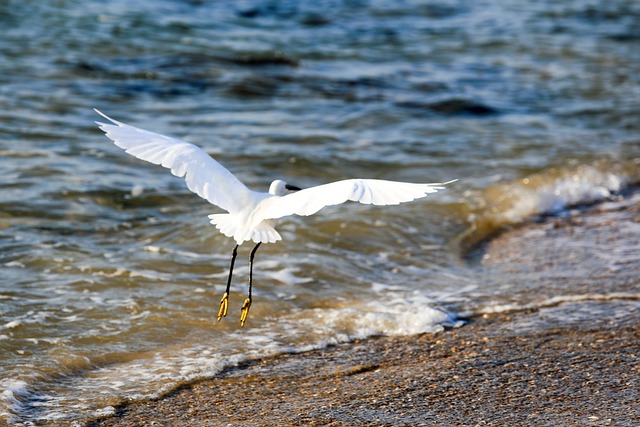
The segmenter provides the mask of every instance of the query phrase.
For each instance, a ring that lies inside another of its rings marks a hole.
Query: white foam
[[[559,212],[570,206],[601,201],[611,197],[612,193],[620,191],[626,181],[624,177],[612,173],[600,171],[593,167],[584,166],[574,173],[560,176],[544,184],[537,186],[528,186],[533,180],[526,178],[520,182],[524,185],[514,185],[510,186],[511,197],[516,199],[511,208],[502,212],[503,219],[511,223],[518,223],[533,215],[555,213]]]
[[[116,414],[115,413],[115,408],[112,406],[106,406],[95,411],[95,415],[99,417],[103,417]]]
[[[0,420],[5,420],[9,423],[14,423],[19,420],[20,414],[24,412],[24,405],[21,400],[27,399],[32,395],[28,390],[28,385],[25,381],[19,380],[8,379],[0,382],[0,389],[3,389],[0,393]]]
[[[378,301],[368,303],[356,308],[358,314],[348,317],[353,320],[356,328],[356,335],[364,337],[374,335],[382,334],[391,336],[396,335],[413,335],[425,333],[434,333],[442,331],[445,326],[458,326],[462,323],[457,321],[455,315],[435,305],[430,299],[420,295],[400,295],[382,302]],[[345,319],[343,314],[337,313],[337,323]]]
[[[25,264],[19,261],[11,261],[4,264],[5,267],[16,268],[25,268],[26,266]]]
[[[44,412],[36,419],[57,420],[71,420],[79,413],[91,413],[98,417],[112,414],[112,407],[125,400],[157,398],[182,382],[211,377],[224,369],[248,359],[261,358],[285,352],[297,352],[379,334],[397,335],[442,331],[443,325],[456,325],[455,317],[434,305],[432,301],[420,293],[407,293],[396,288],[384,290],[386,297],[382,303],[369,300],[352,303],[347,307],[305,309],[296,311],[273,322],[260,322],[257,327],[249,327],[224,333],[224,346],[217,346],[217,338],[206,335],[192,336],[189,344],[182,342],[159,349],[138,353],[134,359],[123,360],[116,355],[114,360],[105,362],[101,369],[87,359],[83,369],[91,369],[91,375],[75,375],[67,377],[56,393],[40,403]],[[30,399],[25,382],[19,382],[5,386],[3,413],[10,414],[12,420],[28,419],[20,402]],[[68,393],[62,389],[82,390],[82,396]],[[148,315],[148,310],[140,315]]]
[[[266,271],[262,273],[266,275],[270,278],[278,281],[284,284],[290,285],[294,285],[306,283],[310,282],[314,279],[307,277],[300,277],[295,274],[299,272],[299,269],[291,268],[281,268],[275,271]]]
[[[477,202],[479,206],[469,214],[468,220],[472,225],[472,229],[467,234],[479,233],[478,239],[484,238],[486,233],[491,233],[505,225],[522,223],[537,215],[550,214],[558,214],[572,206],[597,202],[607,200],[622,189],[635,178],[629,167],[617,167],[604,164],[583,165],[559,169],[552,168],[537,174],[515,181],[493,185],[483,190]],[[472,198],[470,193],[467,198]]]
[[[1,327],[3,329],[13,329],[18,327],[22,325],[22,322],[19,320],[14,320],[9,322],[8,322]]]
[[[476,314],[485,314],[504,313],[534,309],[538,309],[556,306],[565,303],[577,302],[594,301],[632,300],[640,300],[640,293],[635,293],[616,292],[608,294],[593,294],[565,295],[557,296],[550,298],[525,304],[497,304],[483,307],[476,311]]]
[[[130,193],[131,197],[135,197],[134,198],[139,196],[143,193],[145,188],[143,185],[139,184],[136,184],[132,186]]]
[[[158,246],[151,245],[147,245],[143,247],[144,252],[145,251],[155,253],[165,253],[166,251],[166,249]]]

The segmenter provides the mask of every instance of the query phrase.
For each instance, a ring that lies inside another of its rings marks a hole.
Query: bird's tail
[[[209,214],[210,221],[221,233],[228,237],[233,238],[239,245],[244,241],[252,240],[256,243],[260,242],[267,243],[273,243],[282,239],[280,234],[274,229],[272,225],[265,221],[260,222],[257,226],[248,229],[239,225],[236,217],[230,214]]]
[[[234,237],[237,227],[235,219],[232,215],[228,214],[212,214],[208,216],[210,219],[210,223],[214,225],[221,233],[228,237]]]

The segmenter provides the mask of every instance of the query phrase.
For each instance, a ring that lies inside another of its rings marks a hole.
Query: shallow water
[[[456,313],[486,312],[477,296],[488,294],[461,255],[479,241],[501,229],[579,203],[606,200],[640,179],[640,5],[629,1],[589,2],[369,2],[242,2],[232,7],[215,1],[126,2],[3,2],[0,9],[0,272],[0,419],[19,425],[81,421],[107,411],[121,400],[152,397],[188,379],[211,376],[244,358],[321,346],[361,335],[419,333],[457,324]],[[421,182],[461,179],[446,190],[423,201],[386,209],[355,205],[328,208],[313,217],[284,220],[278,228],[285,241],[259,249],[255,266],[254,302],[246,328],[239,328],[239,311],[248,278],[248,246],[238,256],[229,317],[216,324],[215,319],[233,244],[208,224],[207,214],[218,211],[191,193],[167,171],[131,158],[110,143],[94,125],[94,106],[126,123],[186,139],[203,147],[251,187],[264,190],[276,176],[304,187],[353,176]],[[517,284],[505,271],[500,285],[491,291],[491,303],[527,306],[529,292],[518,293]]]

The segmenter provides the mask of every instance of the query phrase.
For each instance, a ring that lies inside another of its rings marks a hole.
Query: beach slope
[[[501,234],[476,252],[470,263],[480,275],[488,277],[505,269],[522,273],[523,278],[538,277],[545,282],[521,287],[532,294],[530,306],[503,308],[473,314],[466,326],[436,334],[401,337],[379,337],[297,354],[289,354],[248,362],[226,371],[213,379],[186,385],[157,400],[120,406],[112,417],[91,422],[89,426],[297,426],[301,425],[344,426],[480,426],[484,425],[569,426],[639,426],[640,372],[639,364],[640,344],[640,253],[640,199],[637,192],[624,199],[580,210],[565,218],[550,218]]]

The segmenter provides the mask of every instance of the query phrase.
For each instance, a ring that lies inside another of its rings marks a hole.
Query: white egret
[[[218,321],[227,314],[229,293],[238,246],[247,240],[256,243],[250,254],[250,269],[248,293],[241,309],[241,325],[244,326],[252,300],[252,272],[255,253],[262,243],[273,243],[282,239],[274,227],[277,219],[294,214],[304,216],[312,215],[324,207],[351,201],[376,205],[395,205],[423,197],[442,189],[452,181],[441,183],[410,183],[371,179],[348,179],[305,189],[301,189],[278,179],[272,182],[267,193],[252,191],[225,168],[200,148],[190,143],[174,138],[134,127],[112,119],[96,109],[95,111],[112,123],[96,122],[101,130],[119,147],[135,157],[170,169],[173,175],[185,178],[188,189],[229,213],[209,215],[210,222],[226,236],[234,239],[236,244],[233,250],[227,286],[222,298],[218,315]]]

